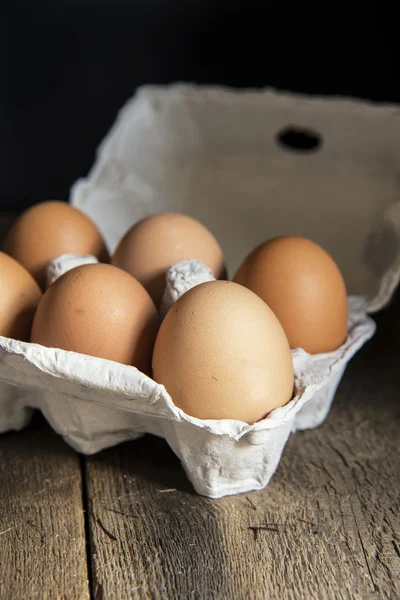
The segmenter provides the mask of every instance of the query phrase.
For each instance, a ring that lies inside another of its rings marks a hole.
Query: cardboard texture
[[[22,428],[29,420],[32,408],[40,408],[53,428],[77,450],[89,454],[125,440],[134,439],[148,432],[165,438],[180,460],[197,493],[214,498],[266,487],[274,472],[291,431],[317,426],[326,418],[340,379],[350,358],[374,332],[376,326],[368,314],[387,305],[400,278],[400,203],[398,199],[398,157],[400,153],[399,107],[376,105],[352,100],[313,98],[279,93],[272,90],[241,91],[180,85],[164,87],[144,87],[122,108],[114,125],[98,149],[95,165],[88,177],[75,183],[69,200],[88,214],[102,230],[111,252],[130,225],[142,217],[160,211],[178,211],[192,215],[204,223],[218,239],[226,255],[230,276],[253,247],[274,235],[293,234],[311,238],[327,249],[342,269],[349,292],[349,324],[347,341],[334,352],[311,356],[299,348],[293,352],[296,380],[296,395],[287,405],[272,412],[266,419],[252,426],[233,420],[203,421],[187,416],[175,406],[165,389],[134,368],[101,359],[0,337],[0,431]],[[162,313],[186,289],[212,276],[200,263],[175,265],[168,273]],[[285,146],[280,134],[289,127],[300,128],[306,134],[291,139],[321,140],[318,148],[303,150]],[[92,262],[90,257],[64,257],[49,269],[49,277],[55,277],[78,261]]]

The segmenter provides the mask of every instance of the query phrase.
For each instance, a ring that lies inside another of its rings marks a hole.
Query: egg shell
[[[4,241],[3,246],[4,251],[23,265],[33,276],[44,290],[46,283],[46,268],[49,262],[63,254],[93,255],[102,262],[107,262],[109,258],[105,243],[99,231],[90,218],[78,209],[65,202],[57,201],[50,201],[37,204],[27,210],[18,218],[9,231]]]
[[[294,377],[292,359],[288,342],[284,332],[274,314],[260,298],[242,286],[226,281],[214,281],[198,285],[186,292],[169,310],[158,333],[153,355],[153,378],[164,386],[176,405],[186,413],[199,419],[235,419],[251,424],[259,420],[272,410],[287,403],[292,398]]]
[[[347,335],[348,307],[346,288],[342,275],[337,265],[328,253],[316,243],[305,238],[294,236],[281,236],[268,241],[257,247],[246,259],[235,274],[234,281],[243,285],[250,289],[266,302],[280,321],[287,335],[291,348],[302,348],[312,354],[334,351],[343,343]]]
[[[29,340],[31,328],[36,309],[42,296],[42,293],[37,283],[26,269],[15,260],[3,252],[0,252],[0,335],[16,339],[25,341]]]
[[[194,218],[178,213],[160,213],[140,220],[126,233],[119,243],[112,257],[112,263],[132,274],[147,289],[158,309],[160,306],[165,287],[165,275],[170,266],[183,260],[196,259],[207,265],[213,272],[217,279],[225,277],[226,272],[223,253],[217,241],[207,228]]]
[[[152,350],[159,325],[159,319],[152,301],[145,289],[132,276],[113,266],[104,264],[87,264],[70,270],[56,280],[46,291],[36,313],[32,329],[31,341],[49,347],[60,348],[135,366],[146,373],[150,372]]]

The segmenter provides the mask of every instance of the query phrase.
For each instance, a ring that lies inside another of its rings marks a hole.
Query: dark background
[[[393,25],[396,19],[373,5],[375,10],[351,8],[329,3],[318,10],[311,5],[282,3],[272,8],[267,1],[201,0],[139,0],[135,1],[107,0],[56,0],[45,2],[14,1],[7,4],[0,0],[0,155],[1,163],[0,194],[1,210],[15,212],[37,201],[56,198],[67,199],[70,185],[79,177],[87,173],[93,162],[95,148],[113,122],[118,109],[140,84],[185,81],[243,86],[270,86],[293,91],[326,94],[343,94],[383,101],[400,101],[398,36]]]

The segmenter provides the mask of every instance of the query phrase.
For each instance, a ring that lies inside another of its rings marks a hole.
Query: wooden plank
[[[82,495],[81,472],[79,458],[50,428],[41,417],[35,417],[32,425],[22,432],[0,435],[0,596],[2,600],[32,599],[37,600],[52,599],[81,600],[89,598],[85,531]]]
[[[399,498],[400,462],[398,445],[400,426],[398,370],[399,362],[400,335],[394,334],[391,320],[396,310],[381,318],[382,332],[360,352],[348,369],[328,419],[319,429],[298,433],[291,437],[276,475],[266,490],[215,501],[197,496],[190,487],[177,460],[163,441],[149,437],[108,450],[86,460],[91,527],[93,591],[95,599],[158,598],[307,599],[379,599],[400,597],[400,513]]]

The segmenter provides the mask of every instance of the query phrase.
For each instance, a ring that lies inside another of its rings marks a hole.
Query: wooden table
[[[378,334],[360,352],[348,368],[327,421],[319,428],[291,436],[276,474],[266,490],[213,501],[195,494],[177,459],[162,440],[150,437],[103,451],[94,457],[82,458],[57,437],[38,414],[26,431],[0,436],[0,600],[95,598],[101,600],[133,598],[176,599],[333,599],[369,599],[400,598],[400,466],[399,447],[400,425],[400,296],[388,310],[378,316]]]

